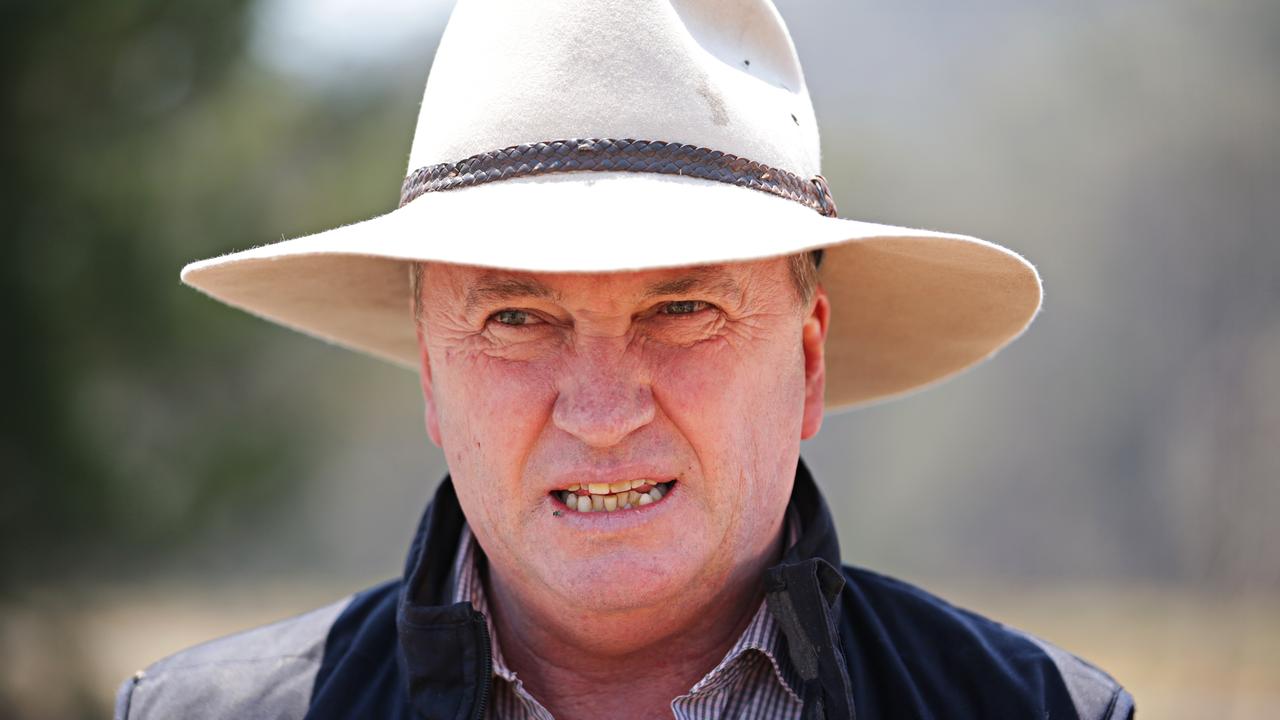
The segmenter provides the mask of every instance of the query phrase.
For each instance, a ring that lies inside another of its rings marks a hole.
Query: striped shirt
[[[676,720],[752,720],[797,719],[801,717],[802,703],[796,690],[801,684],[782,646],[782,634],[767,606],[767,601],[762,601],[749,625],[719,664],[684,694],[671,701],[671,711]],[[454,602],[470,601],[475,609],[488,618],[494,678],[486,717],[490,720],[554,720],[549,711],[525,689],[521,680],[505,663],[488,609],[486,594],[476,566],[476,553],[481,551],[465,524],[453,568],[455,581]],[[788,517],[789,534],[793,539],[797,534],[794,521]]]

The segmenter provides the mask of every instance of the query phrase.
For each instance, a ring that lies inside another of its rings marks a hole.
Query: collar
[[[424,514],[409,552],[397,610],[398,664],[411,704],[420,717],[454,720],[484,717],[491,691],[493,663],[487,617],[468,601],[454,602],[455,587],[452,563],[441,559],[458,557],[465,521],[449,476],[445,478]],[[832,517],[806,466],[799,462],[788,512],[797,517],[802,532],[784,553],[782,561],[765,572],[766,604],[783,635],[788,659],[799,678],[797,691],[805,705],[805,718],[852,718],[853,712],[850,684],[837,629],[838,599],[845,583],[839,568],[839,546]]]

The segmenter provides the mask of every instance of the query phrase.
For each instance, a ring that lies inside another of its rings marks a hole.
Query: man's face
[[[691,268],[590,274],[517,272],[429,263],[423,270],[419,338],[428,432],[445,453],[462,508],[496,578],[520,598],[544,606],[607,613],[671,602],[700,608],[775,552],[802,439],[815,434],[821,422],[823,381],[822,348],[829,306],[821,289],[807,305],[800,300],[785,259],[777,259]],[[602,483],[614,485],[598,502],[590,492]],[[624,481],[641,487],[617,491]]]

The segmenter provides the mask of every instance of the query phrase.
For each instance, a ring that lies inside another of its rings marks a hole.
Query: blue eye
[[[661,308],[660,313],[667,315],[687,315],[696,313],[709,307],[708,303],[701,301],[689,300],[683,301],[676,301],[665,303]]]
[[[496,312],[489,318],[503,325],[516,326],[528,325],[532,319],[527,312],[519,310],[507,309]]]

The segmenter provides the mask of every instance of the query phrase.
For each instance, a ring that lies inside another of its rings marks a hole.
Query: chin
[[[557,562],[543,568],[543,580],[572,606],[599,613],[620,612],[658,605],[670,605],[707,588],[697,580],[705,575],[702,558],[691,556],[687,547],[670,546],[665,550],[656,553],[638,548],[613,548],[599,553],[577,552],[568,562]]]

